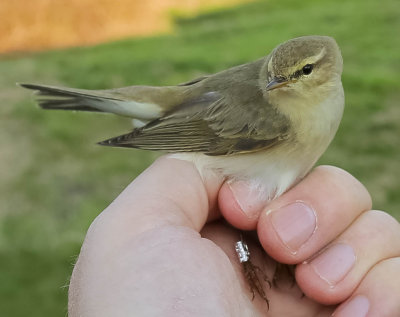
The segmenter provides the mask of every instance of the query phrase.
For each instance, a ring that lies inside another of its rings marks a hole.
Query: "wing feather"
[[[242,70],[238,68],[231,70],[232,74],[221,73],[221,79],[216,75],[187,83],[187,86],[200,82],[202,91],[194,97],[174,107],[162,117],[154,120],[142,127],[135,129],[131,132],[102,142],[99,144],[114,146],[130,147],[154,150],[161,150],[171,152],[200,152],[210,155],[227,155],[252,152],[273,147],[289,136],[289,120],[274,108],[263,95],[259,87],[257,78],[259,69],[255,63],[253,72],[248,74],[249,78],[244,79]]]
[[[131,147],[152,150],[161,150],[169,152],[200,152],[210,155],[226,155],[252,152],[268,148],[277,144],[286,137],[287,127],[285,119],[281,116],[267,104],[262,111],[256,104],[248,104],[241,107],[231,107],[226,103],[226,99],[218,95],[218,99],[211,100],[202,96],[199,100],[205,100],[202,105],[198,100],[194,100],[178,110],[151,122],[143,127],[135,129],[129,133],[100,142],[103,145],[123,147]],[[272,124],[274,120],[280,121]],[[191,107],[194,103],[197,107]]]

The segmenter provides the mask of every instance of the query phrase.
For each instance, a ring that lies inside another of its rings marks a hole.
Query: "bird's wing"
[[[209,77],[208,75],[204,75],[204,76],[199,77],[183,83],[182,83],[177,86],[190,86],[198,83],[208,78]]]
[[[161,150],[171,152],[200,152],[210,155],[227,155],[239,153],[246,153],[261,150],[276,145],[287,137],[288,129],[288,120],[280,114],[260,96],[253,97],[245,103],[236,105],[232,104],[236,100],[230,96],[224,96],[216,92],[208,92],[175,108],[169,113],[158,119],[152,121],[143,127],[135,129],[131,132],[99,143],[99,144],[121,147],[129,147],[153,150]]]

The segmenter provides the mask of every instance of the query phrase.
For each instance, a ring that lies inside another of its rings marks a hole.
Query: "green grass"
[[[177,18],[177,31],[175,35],[121,41],[89,48],[81,48],[24,56],[3,58],[0,62],[0,96],[2,103],[0,110],[0,139],[2,151],[0,155],[0,304],[2,316],[62,316],[66,314],[68,278],[88,226],[100,211],[106,207],[119,192],[155,158],[155,154],[136,150],[113,149],[96,146],[95,142],[130,130],[130,121],[112,116],[41,111],[33,105],[27,92],[15,87],[15,82],[37,82],[87,88],[105,88],[136,84],[166,85],[182,82],[205,73],[210,73],[266,55],[277,44],[293,37],[309,34],[324,34],[334,36],[341,47],[345,63],[343,79],[346,95],[346,110],[342,124],[336,138],[320,162],[339,166],[349,171],[364,183],[373,195],[374,208],[386,210],[400,220],[400,78],[400,6],[397,0],[335,0],[319,1],[271,0],[245,5],[224,11],[207,13],[193,19]]]

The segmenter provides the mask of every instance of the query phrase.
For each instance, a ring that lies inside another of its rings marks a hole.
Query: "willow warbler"
[[[234,67],[175,86],[156,87],[152,86],[134,86],[105,90],[87,90],[32,84],[20,84],[26,88],[37,90],[38,104],[45,109],[76,110],[112,113],[136,119],[136,127],[129,133],[100,142],[101,145],[157,150],[173,153],[178,158],[193,161],[200,170],[211,169],[218,171],[228,179],[245,180],[262,188],[266,196],[271,199],[280,195],[308,172],[330,143],[338,128],[344,108],[344,94],[341,82],[342,60],[340,50],[334,39],[324,36],[306,36],[290,40],[276,47],[270,54],[255,61]]]

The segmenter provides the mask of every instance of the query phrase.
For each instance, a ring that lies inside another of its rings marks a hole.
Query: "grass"
[[[68,278],[88,226],[98,213],[106,207],[119,192],[155,158],[155,154],[137,150],[112,149],[96,146],[95,142],[130,130],[130,121],[112,116],[41,111],[34,107],[27,92],[15,87],[15,82],[35,82],[89,88],[104,88],[135,84],[161,85],[178,83],[206,73],[210,73],[266,55],[277,44],[293,37],[308,34],[325,34],[335,37],[342,49],[345,65],[343,79],[346,95],[346,110],[338,135],[319,163],[337,165],[349,171],[364,183],[372,194],[375,208],[385,210],[400,219],[400,107],[400,40],[398,33],[400,26],[400,7],[397,0],[333,0],[319,1],[272,0],[247,4],[227,10],[208,13],[191,19],[177,18],[177,34],[121,41],[89,48],[80,48],[23,56],[2,58],[0,64],[0,90],[1,106],[0,111],[0,140],[2,147],[0,158],[0,304],[3,316],[62,316],[66,314]]]

